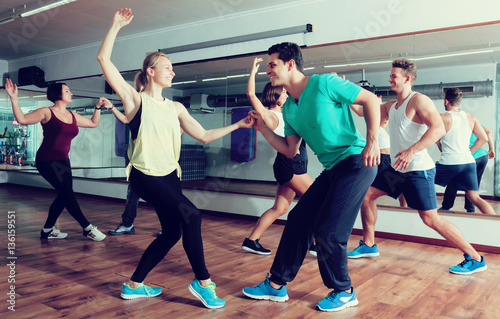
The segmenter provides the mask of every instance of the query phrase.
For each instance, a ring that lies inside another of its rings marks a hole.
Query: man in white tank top
[[[466,240],[461,233],[454,225],[437,214],[437,201],[434,184],[435,172],[435,165],[426,150],[429,146],[435,143],[446,133],[444,125],[435,106],[429,97],[412,91],[412,87],[417,75],[416,65],[410,61],[403,59],[393,61],[389,82],[391,86],[391,90],[397,94],[397,100],[389,101],[381,106],[381,122],[389,118],[389,129],[392,165],[379,173],[369,189],[361,207],[361,214],[363,226],[363,239],[358,247],[348,254],[348,258],[376,257],[380,255],[375,242],[375,226],[377,215],[376,199],[387,194],[395,199],[403,192],[409,207],[417,210],[424,223],[436,231],[454,246],[460,249],[464,254],[465,260],[456,266],[450,268],[451,273],[466,275],[486,270],[487,266],[484,259]]]
[[[450,88],[446,91],[444,103],[447,112],[440,115],[446,128],[446,134],[436,143],[441,151],[441,157],[436,165],[436,178],[435,183],[442,186],[446,186],[453,181],[458,190],[464,190],[467,198],[485,214],[496,215],[493,207],[479,196],[478,185],[475,160],[472,154],[484,145],[488,141],[488,136],[475,116],[459,109],[459,106],[462,99],[462,91],[458,88]],[[474,133],[477,139],[469,150],[469,145],[471,133]]]

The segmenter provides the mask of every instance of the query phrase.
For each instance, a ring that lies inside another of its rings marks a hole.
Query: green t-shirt
[[[296,134],[302,137],[315,153],[325,169],[329,170],[342,160],[351,155],[360,154],[367,143],[356,129],[349,106],[353,103],[362,89],[353,83],[342,79],[336,75],[330,74],[322,75],[312,75],[309,79],[307,85],[301,94],[298,103],[290,96],[284,105],[282,111],[285,123],[285,136]]]

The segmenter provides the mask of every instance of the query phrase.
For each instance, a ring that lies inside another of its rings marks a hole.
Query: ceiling
[[[120,36],[128,36],[153,30],[220,18],[220,9],[215,6],[214,1],[198,0],[142,0],[139,7],[136,0],[80,0],[28,18],[20,18],[8,23],[0,25],[0,60],[13,60],[36,55],[46,54],[53,51],[102,42],[103,31],[109,27],[110,19],[118,7],[134,7],[134,28],[124,28],[121,32]],[[307,74],[333,72],[345,74],[362,71],[388,70],[389,62],[378,64],[366,64],[366,62],[389,61],[403,56],[412,59],[435,57],[418,61],[419,68],[430,68],[434,67],[500,61],[500,23],[392,37],[359,42],[336,44],[308,48],[304,48],[305,67],[309,68]],[[226,76],[225,71],[230,75],[248,73],[251,59],[247,56],[190,64],[174,65],[176,72],[175,82],[198,80],[194,83],[173,86],[177,89],[195,89],[201,85],[201,79]],[[238,5],[226,9],[235,14],[284,4],[282,0],[254,0],[252,1],[238,1]],[[14,0],[2,0],[0,4],[0,16],[29,2]],[[218,86],[226,84],[246,84],[246,76],[219,81],[203,82],[203,87]],[[491,48],[492,52],[441,57],[445,54],[463,54],[473,52],[482,51]],[[5,91],[1,89],[0,94],[0,101],[5,95]],[[346,67],[346,63],[363,63]],[[324,68],[325,65],[338,65],[332,68]],[[267,81],[267,77],[261,76],[261,81]],[[349,59],[345,58],[349,51]],[[266,59],[264,52],[261,56]]]

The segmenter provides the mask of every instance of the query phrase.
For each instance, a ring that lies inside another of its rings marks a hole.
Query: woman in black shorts
[[[271,251],[263,247],[259,242],[259,238],[268,227],[279,217],[285,214],[288,210],[290,205],[296,194],[302,196],[313,182],[313,180],[307,173],[307,166],[308,160],[305,142],[302,141],[297,155],[291,159],[280,153],[277,154],[273,167],[275,177],[278,183],[274,205],[261,216],[251,233],[243,242],[242,249],[254,253],[264,255],[269,255]],[[261,102],[255,94],[255,76],[262,60],[261,58],[254,58],[247,86],[247,95],[254,110],[260,113],[266,125],[274,131],[277,135],[284,136],[284,123],[281,108],[288,96],[283,87],[279,86],[273,87],[269,82],[264,89]]]

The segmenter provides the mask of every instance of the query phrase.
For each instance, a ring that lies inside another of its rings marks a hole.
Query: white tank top
[[[379,126],[378,137],[379,149],[391,148],[390,147],[390,137],[386,130],[384,128],[380,127]]]
[[[450,129],[441,139],[442,150],[441,157],[438,162],[444,165],[457,165],[462,164],[475,163],[474,157],[472,155],[469,148],[469,143],[472,132],[468,120],[466,112],[462,111],[457,112],[450,111],[446,112],[452,116],[452,124]]]
[[[284,126],[283,114],[280,112],[275,111],[273,110],[269,110],[272,112],[278,117],[278,125],[274,130],[273,132],[276,134],[281,137],[284,137]]]
[[[391,162],[393,166],[396,162],[397,158],[395,157],[399,152],[407,149],[421,139],[422,135],[427,131],[428,127],[424,124],[418,124],[408,119],[406,115],[406,109],[409,102],[416,92],[412,92],[398,109],[395,108],[397,101],[392,105],[389,111],[389,129],[391,153]],[[434,162],[428,153],[426,149],[414,154],[413,159],[406,169],[400,171],[405,172],[427,170],[435,167]]]

